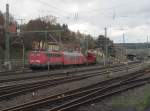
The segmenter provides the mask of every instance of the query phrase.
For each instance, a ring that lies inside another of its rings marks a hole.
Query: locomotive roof
[[[81,56],[83,54],[79,52],[73,52],[61,51],[31,51],[34,53],[58,53],[56,54],[61,53],[65,54],[63,55],[74,56]]]

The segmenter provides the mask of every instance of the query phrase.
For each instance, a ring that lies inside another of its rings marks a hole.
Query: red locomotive
[[[78,52],[73,52],[57,51],[31,51],[29,54],[28,58],[29,60],[30,68],[34,69],[37,68],[43,68],[48,66],[49,65],[51,67],[63,66],[74,65],[78,65],[91,64],[95,64],[96,62],[96,56],[92,53],[89,52],[86,57],[82,53]]]

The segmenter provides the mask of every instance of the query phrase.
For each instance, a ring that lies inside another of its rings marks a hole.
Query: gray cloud
[[[57,17],[59,22],[63,23],[67,23],[72,30],[80,30],[85,33],[89,33],[95,36],[96,35],[103,33],[104,27],[108,27],[108,34],[112,40],[113,39],[116,42],[121,42],[122,32],[126,33],[127,42],[137,42],[138,39],[142,42],[146,41],[145,40],[145,36],[149,34],[150,34],[150,15],[149,10],[150,12],[149,0],[138,0],[140,1],[134,0],[81,0],[24,0],[26,1],[18,0],[3,0],[2,2],[1,0],[0,10],[5,11],[5,5],[7,1],[10,5],[10,11],[14,16],[18,18],[23,17],[21,18],[26,18],[26,22],[30,19],[51,14]],[[144,31],[143,29],[144,26]]]

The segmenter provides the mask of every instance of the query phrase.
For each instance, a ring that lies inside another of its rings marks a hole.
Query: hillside
[[[117,44],[125,47],[128,49],[141,49],[150,48],[150,43],[119,43]]]

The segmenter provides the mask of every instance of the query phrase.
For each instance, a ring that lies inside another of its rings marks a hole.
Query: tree
[[[106,42],[106,37],[105,39],[104,35],[99,35],[97,40],[96,41],[96,47],[98,48],[102,48],[102,50],[105,50]],[[108,42],[108,39],[107,40]]]
[[[52,25],[52,24],[55,25],[57,24],[57,17],[56,17],[52,15],[48,15],[48,16],[41,17],[40,19],[43,21]]]
[[[56,20],[50,20],[51,17],[47,16],[44,17],[35,19],[36,20],[31,20],[26,24],[23,26],[25,31],[39,31],[43,30],[41,31],[54,30],[64,30],[61,33],[61,42],[65,44],[70,43],[73,45],[80,45],[80,39],[88,38],[89,48],[95,48],[95,41],[91,35],[85,35],[81,33],[78,31],[79,32],[74,32],[70,30],[67,24],[62,24],[62,25],[58,23],[52,22]],[[27,48],[32,49],[32,45],[34,41],[39,42],[44,41],[45,39],[45,34],[41,33],[29,33],[24,35],[26,47],[29,47]],[[55,39],[56,40],[59,42],[60,39],[58,33],[56,32],[54,33],[50,33]],[[52,40],[49,36],[48,39],[48,41],[52,41],[53,43],[53,38]]]
[[[88,41],[88,49],[94,49],[96,46],[96,42],[91,35],[87,35],[86,37]]]
[[[32,31],[37,30],[35,31],[40,30],[46,30],[47,26],[47,24],[39,18],[35,20],[30,20],[26,25],[26,26],[25,30],[28,31]]]
[[[101,48],[104,52],[106,47],[106,42],[108,47],[108,52],[109,56],[115,56],[115,51],[116,53],[115,48],[113,43],[114,42],[107,37],[106,39],[104,35],[99,35],[97,40],[96,41],[96,47],[99,48]]]

